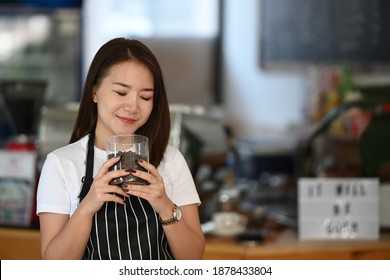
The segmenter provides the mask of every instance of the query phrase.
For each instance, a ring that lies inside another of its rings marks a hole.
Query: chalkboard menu
[[[386,64],[390,63],[390,1],[386,0],[261,0],[261,65],[280,63],[317,63],[321,64],[354,62],[368,64],[373,63]]]

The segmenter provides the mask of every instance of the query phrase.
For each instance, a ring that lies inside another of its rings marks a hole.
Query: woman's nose
[[[125,98],[123,107],[125,111],[132,112],[136,111],[138,107],[138,100],[137,96],[133,94],[130,94],[125,97]]]

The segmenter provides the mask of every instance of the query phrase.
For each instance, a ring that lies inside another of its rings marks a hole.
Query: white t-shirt
[[[77,207],[79,202],[78,197],[80,193],[82,185],[81,178],[85,176],[88,135],[78,141],[56,150],[48,154],[41,171],[37,194],[37,214],[47,212],[72,215]],[[195,186],[194,181],[187,164],[183,156],[178,149],[168,146],[163,159],[158,168],[159,173],[163,177],[164,183],[168,197],[176,204],[180,206],[191,204],[200,204],[200,199]],[[94,147],[94,177],[102,165],[107,159],[106,151]]]

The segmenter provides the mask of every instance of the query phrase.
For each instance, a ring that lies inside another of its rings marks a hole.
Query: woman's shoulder
[[[175,160],[175,158],[182,156],[182,155],[178,148],[174,147],[175,146],[168,145],[165,151],[164,156],[164,161],[171,161]]]
[[[177,168],[181,168],[187,164],[186,160],[183,155],[181,151],[177,148],[173,146],[169,145],[168,145],[164,154],[164,157],[160,165],[161,168],[169,170],[176,170]]]
[[[58,148],[50,152],[47,156],[47,158],[53,157],[57,157],[62,159],[69,158],[76,156],[81,152],[84,153],[86,149],[87,137],[88,136],[86,136],[77,141]]]

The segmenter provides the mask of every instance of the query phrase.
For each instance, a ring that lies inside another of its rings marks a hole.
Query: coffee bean
[[[108,155],[108,159],[117,156],[121,156],[120,160],[109,169],[109,171],[127,169],[134,169],[144,171],[146,172],[147,170],[139,165],[138,162],[139,159],[146,160],[148,159],[143,157],[131,151],[121,151],[123,152],[113,153]],[[125,183],[135,184],[148,185],[148,182],[131,174],[123,177],[117,178],[111,181],[110,184],[114,184],[119,185]]]

